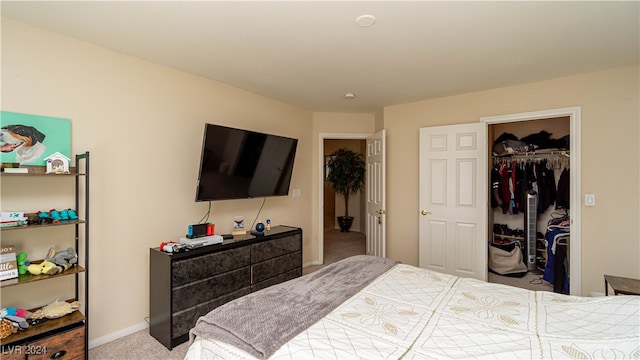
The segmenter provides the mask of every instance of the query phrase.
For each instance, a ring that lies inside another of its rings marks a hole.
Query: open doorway
[[[350,256],[365,254],[366,250],[366,237],[365,233],[366,225],[366,213],[365,192],[361,192],[350,196],[349,209],[349,215],[354,217],[354,222],[349,232],[341,232],[337,220],[337,216],[341,216],[345,214],[344,196],[336,194],[332,187],[325,181],[323,189],[323,204],[324,212],[323,235],[324,248],[323,261],[325,265],[332,263]],[[363,139],[324,139],[324,158],[326,163],[331,153],[341,148],[345,148],[364,155],[366,150],[366,141]]]
[[[366,138],[370,135],[360,134],[322,134],[320,141],[320,151],[322,155],[321,190],[320,199],[323,209],[321,213],[319,241],[319,252],[324,266],[353,255],[361,255],[366,253],[366,198],[364,189],[361,194],[351,195],[349,202],[349,215],[354,217],[354,222],[349,232],[341,232],[336,217],[344,214],[345,206],[343,197],[336,194],[328,183],[324,181],[327,157],[334,151],[340,148],[347,148],[362,154],[366,154]]]

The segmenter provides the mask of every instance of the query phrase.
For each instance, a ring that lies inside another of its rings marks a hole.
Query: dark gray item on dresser
[[[258,290],[298,277],[302,275],[302,229],[286,226],[275,226],[263,236],[248,236],[226,240],[221,244],[200,247],[186,252],[171,254],[163,252],[158,248],[150,248],[150,326],[149,333],[170,350],[174,347],[188,340],[189,331],[195,324],[197,319],[217,307],[234,299]]]

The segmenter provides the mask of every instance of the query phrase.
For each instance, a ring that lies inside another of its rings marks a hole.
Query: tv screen
[[[196,201],[207,201],[250,198],[288,195],[297,143],[297,139],[250,131],[211,124],[205,124],[196,195]]]

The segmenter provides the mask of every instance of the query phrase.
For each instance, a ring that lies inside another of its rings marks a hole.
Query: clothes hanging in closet
[[[548,164],[547,160],[544,159],[534,164],[536,172],[538,175],[537,189],[538,197],[537,210],[539,214],[544,213],[548,207],[553,205],[556,200],[556,184],[554,172]]]
[[[562,178],[557,187],[554,172],[554,165],[547,159],[524,159],[512,160],[500,159],[495,161],[491,173],[491,208],[501,207],[503,214],[518,214],[525,211],[525,197],[529,190],[533,190],[537,195],[537,210],[539,214],[543,213],[551,206],[556,205],[556,209],[569,209],[569,175],[567,167],[562,171]],[[558,204],[558,194],[562,195],[562,202]]]
[[[545,240],[547,248],[547,262],[544,269],[543,279],[553,285],[554,292],[558,293],[569,294],[570,285],[569,284],[569,269],[568,246],[570,238],[569,222],[569,216],[566,214],[561,217],[550,219],[545,236]]]
[[[570,209],[570,180],[569,171],[566,167],[562,172],[559,178],[557,188],[556,205],[556,209]]]

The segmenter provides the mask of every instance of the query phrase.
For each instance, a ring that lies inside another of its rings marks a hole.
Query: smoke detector
[[[361,27],[365,28],[374,25],[376,21],[376,17],[372,15],[362,15],[356,18],[356,24]]]
[[[357,96],[353,93],[345,93],[344,96],[345,99],[350,100],[354,99]]]

